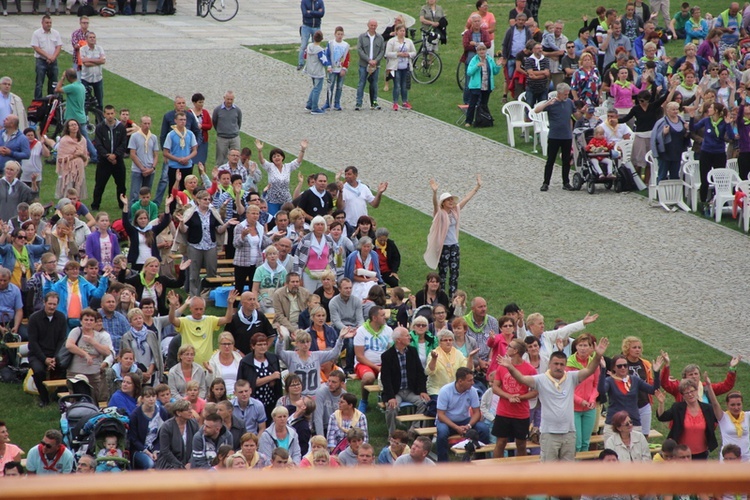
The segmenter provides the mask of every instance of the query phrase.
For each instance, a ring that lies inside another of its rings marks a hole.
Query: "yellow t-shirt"
[[[213,344],[213,336],[218,327],[219,317],[204,315],[201,320],[195,320],[190,316],[180,317],[180,326],[176,329],[182,336],[183,345],[192,345],[196,352],[194,362],[201,365],[209,360],[214,351]]]

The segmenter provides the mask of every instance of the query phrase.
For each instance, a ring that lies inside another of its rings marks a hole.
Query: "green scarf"
[[[22,269],[22,274],[26,274],[31,267],[30,263],[30,259],[27,247],[23,246],[20,252],[13,246],[12,246],[15,257],[18,262],[20,262]]]
[[[381,329],[380,330],[376,332],[371,326],[370,320],[368,318],[363,325],[366,331],[368,331],[373,337],[377,339],[382,332],[383,332],[385,325],[381,327]]]
[[[683,83],[681,84],[686,90],[691,91],[695,88],[697,84],[694,83],[693,85],[689,86],[683,81]]]
[[[585,368],[579,360],[578,361],[577,355],[573,354],[575,355],[570,356],[567,361],[567,366],[575,368],[579,370]],[[595,354],[592,353],[589,357],[587,362],[587,366],[591,362],[595,355]]]
[[[720,136],[719,126],[720,124],[723,120],[721,117],[719,120],[714,122],[713,120],[710,120],[710,122],[717,138],[721,137]]]
[[[616,80],[615,83],[616,84],[621,86],[622,88],[627,89],[629,88],[631,84],[630,82],[626,80],[624,81]]]
[[[140,279],[141,283],[145,288],[150,289],[154,286],[159,276],[157,272],[153,280],[149,283],[146,282],[145,275],[143,271],[142,270],[139,274]]]
[[[474,313],[470,312],[464,316],[464,317],[470,329],[475,333],[483,333],[484,329],[487,324],[488,320],[488,316],[485,316],[483,323],[479,327],[475,327],[474,324],[473,314]]]

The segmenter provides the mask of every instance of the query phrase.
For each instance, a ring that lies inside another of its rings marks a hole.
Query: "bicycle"
[[[429,31],[421,30],[422,36],[421,41],[414,42],[417,52],[412,61],[412,78],[416,83],[425,84],[430,84],[436,81],[441,74],[443,65],[442,60],[434,48],[434,42],[438,39],[438,34],[433,31]],[[411,29],[411,35],[413,38],[417,30]]]
[[[65,115],[66,104],[61,93],[56,93],[38,100],[33,100],[27,111],[29,120],[41,126],[41,134],[54,138],[61,136],[65,121],[63,118]],[[98,103],[91,87],[87,87],[86,92],[84,108],[86,115],[86,124],[81,132],[86,134],[93,141],[96,126],[104,120],[103,112],[98,108]]]
[[[459,89],[463,92],[464,88],[466,75],[466,65],[464,61],[459,61],[456,71],[456,78]]]
[[[200,0],[199,5],[199,15],[205,18],[210,14],[216,21],[223,22],[229,21],[237,15],[239,8],[238,0]]]

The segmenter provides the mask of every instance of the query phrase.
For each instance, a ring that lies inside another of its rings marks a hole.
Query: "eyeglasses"
[[[685,391],[680,394],[684,395],[688,395],[692,394],[697,393],[697,390],[693,389],[691,389],[686,391]]]
[[[515,326],[512,324],[505,324],[500,327],[502,328],[512,328]]]
[[[617,368],[625,368],[629,365],[625,364],[618,364],[614,366]]]
[[[230,346],[234,345],[232,343],[224,342],[219,344],[222,346]]]
[[[634,425],[633,424],[631,420],[628,420],[624,422],[623,421],[623,425],[630,426]]]
[[[440,342],[452,342],[455,340],[453,339],[448,338],[444,339],[441,339]]]
[[[712,68],[708,71],[713,72],[714,72],[718,71],[718,68]]]
[[[419,324],[414,324],[415,327],[426,327],[429,325],[422,323],[417,323]]]

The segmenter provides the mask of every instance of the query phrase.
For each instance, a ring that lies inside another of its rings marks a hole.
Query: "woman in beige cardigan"
[[[427,249],[423,256],[428,267],[438,270],[442,287],[444,287],[449,267],[451,273],[449,285],[449,297],[453,297],[458,286],[460,255],[458,240],[459,236],[459,230],[460,212],[478,191],[482,184],[481,175],[477,174],[475,187],[459,202],[459,198],[447,192],[441,194],[439,200],[437,195],[438,185],[434,179],[430,179],[430,186],[433,192],[434,217],[427,239]]]

